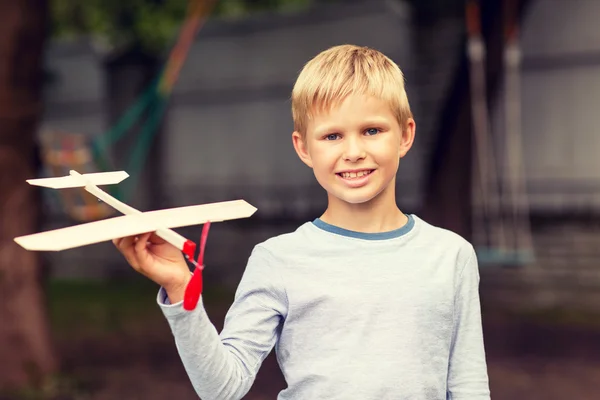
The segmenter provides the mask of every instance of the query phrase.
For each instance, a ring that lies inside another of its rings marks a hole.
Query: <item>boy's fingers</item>
[[[149,239],[152,234],[150,231],[149,233],[145,233],[138,237],[137,240],[133,246],[133,254],[135,258],[137,263],[141,268],[145,261],[148,257],[148,251],[147,247]]]
[[[159,237],[155,232],[151,234],[148,240],[151,244],[163,244],[167,242],[163,239],[164,238]]]
[[[123,255],[128,262],[133,268],[137,270],[139,268],[137,260],[135,256],[135,249],[134,249],[136,241],[136,236],[130,236],[123,238],[117,239],[115,244],[118,249]]]
[[[140,252],[145,250],[148,242],[152,233],[145,233],[141,235],[140,235],[134,245],[135,247],[135,252],[140,255]]]
[[[119,250],[123,251],[127,251],[129,249],[134,245],[136,238],[135,236],[128,236],[130,237],[126,237],[118,239],[116,244]]]

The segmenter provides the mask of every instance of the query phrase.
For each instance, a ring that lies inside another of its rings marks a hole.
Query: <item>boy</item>
[[[261,364],[273,347],[288,386],[278,399],[490,399],[478,293],[479,274],[473,246],[454,233],[432,226],[414,215],[406,215],[395,204],[395,178],[399,163],[413,144],[415,125],[404,88],[403,75],[398,66],[380,52],[364,47],[342,45],[325,50],[304,66],[292,91],[293,145],[300,159],[314,171],[315,177],[328,194],[328,207],[319,219],[304,224],[292,233],[277,236],[257,245],[252,252],[220,336],[208,318],[201,299],[193,312],[182,309],[183,293],[191,274],[180,252],[151,234],[114,241],[134,269],[161,285],[157,300],[171,327],[181,359],[198,395],[203,399],[241,399],[249,390]]]

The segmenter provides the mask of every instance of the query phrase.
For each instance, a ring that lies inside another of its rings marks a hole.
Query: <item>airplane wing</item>
[[[44,251],[58,251],[87,245],[138,234],[155,231],[162,228],[174,228],[202,224],[208,222],[215,222],[250,217],[257,209],[243,200],[230,201],[174,208],[121,216],[112,218],[39,233],[18,237],[13,240],[27,250]]]
[[[129,176],[126,171],[115,171],[113,172],[105,172],[82,174],[85,179],[83,181],[80,177],[71,175],[67,176],[48,178],[30,179],[26,181],[32,185],[56,189],[79,187],[83,187],[87,184],[86,180],[96,185],[101,185],[118,184]]]

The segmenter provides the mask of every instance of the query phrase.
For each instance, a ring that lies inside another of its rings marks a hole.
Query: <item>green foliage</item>
[[[73,37],[81,35],[92,35],[112,48],[117,48],[131,46],[140,46],[149,51],[156,52],[162,51],[172,40],[184,19],[187,7],[187,2],[183,0],[88,0],[84,1],[76,0],[51,0],[52,30],[53,35],[57,37]]]
[[[258,12],[278,10],[276,11],[295,11],[303,9],[315,3],[320,0],[221,0],[217,2],[215,9],[215,15],[227,17],[241,17]]]
[[[85,382],[76,377],[63,374],[55,374],[45,378],[42,382],[23,387],[13,388],[0,388],[0,399],[23,400],[57,400],[61,399],[84,400],[92,398],[85,393],[90,391]]]
[[[57,337],[85,336],[98,337],[111,333],[120,333],[143,330],[152,325],[164,322],[155,301],[159,287],[152,282],[142,277],[134,276],[132,278],[112,281],[108,283],[95,281],[57,280],[50,280],[48,286],[48,311],[53,333]],[[214,307],[227,307],[232,303],[234,289],[208,282],[204,289],[202,297]]]
[[[149,52],[160,53],[171,44],[185,18],[189,1],[182,0],[51,0],[52,31],[53,37],[76,37],[82,35],[91,35],[111,49],[138,46]],[[252,13],[270,10],[291,11],[304,8],[319,0],[217,0],[212,15],[227,17],[242,17]]]

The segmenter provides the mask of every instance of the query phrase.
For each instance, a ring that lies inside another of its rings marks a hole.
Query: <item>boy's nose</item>
[[[344,150],[344,160],[351,162],[355,162],[361,159],[365,159],[366,153],[364,147],[360,139],[349,138],[346,142],[346,146]]]

